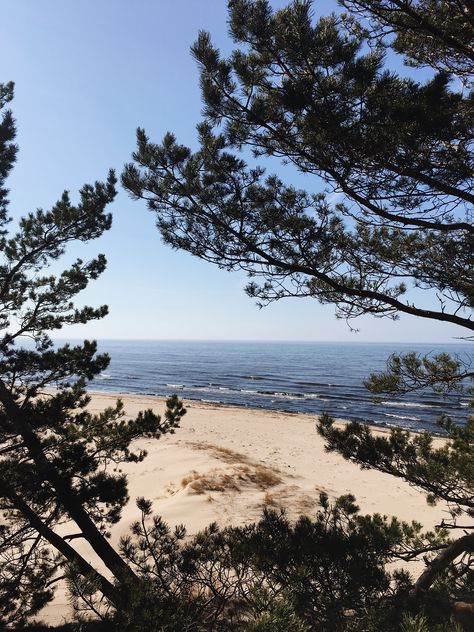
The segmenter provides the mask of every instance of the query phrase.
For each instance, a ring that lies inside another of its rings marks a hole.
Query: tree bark
[[[458,557],[463,553],[468,552],[474,552],[474,532],[460,538],[449,544],[430,564],[418,578],[412,591],[413,596],[417,596],[421,593],[429,589],[440,573],[444,570]]]
[[[35,463],[41,476],[54,488],[60,503],[81,530],[85,538],[95,552],[118,581],[126,578],[135,582],[139,581],[133,571],[110,544],[94,523],[82,506],[69,482],[62,477],[50,463],[44,454],[40,440],[29,424],[23,412],[14,399],[4,383],[0,379],[0,400],[15,429],[22,437],[31,457]]]
[[[5,494],[12,504],[28,521],[31,526],[60,553],[70,562],[76,565],[82,575],[92,577],[97,580],[101,591],[107,599],[117,607],[120,601],[118,592],[111,582],[97,571],[72,547],[60,536],[51,529],[32,508],[28,506],[26,502],[11,489],[3,486]]]

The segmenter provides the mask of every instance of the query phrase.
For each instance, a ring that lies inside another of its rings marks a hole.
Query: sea
[[[470,412],[468,395],[455,393],[448,396],[428,391],[409,394],[380,396],[376,399],[364,386],[363,381],[370,373],[383,370],[390,354],[414,351],[421,354],[449,353],[467,361],[472,347],[468,344],[409,344],[326,342],[240,342],[99,340],[99,351],[111,354],[110,367],[89,384],[89,389],[94,391],[166,396],[176,393],[184,399],[220,404],[317,415],[326,412],[335,417],[386,426],[402,426],[409,429],[437,431],[437,420],[441,413],[447,413],[462,424]]]

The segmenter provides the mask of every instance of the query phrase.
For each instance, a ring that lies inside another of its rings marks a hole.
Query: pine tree
[[[286,296],[309,296],[337,306],[339,316],[350,319],[364,313],[394,318],[406,313],[474,329],[468,311],[473,305],[473,227],[471,222],[473,158],[470,149],[473,115],[471,98],[455,89],[448,75],[440,73],[424,83],[398,76],[386,68],[381,50],[363,51],[363,39],[344,30],[342,18],[331,16],[312,23],[309,2],[297,2],[273,14],[266,2],[230,2],[230,32],[241,46],[229,59],[222,59],[205,32],[192,48],[200,66],[206,120],[198,126],[201,149],[193,153],[168,133],[160,145],[150,142],[143,130],[138,130],[138,146],[133,163],[126,166],[121,180],[134,197],[146,200],[165,242],[227,269],[243,269],[253,278],[246,290],[264,304]],[[327,194],[298,190],[273,175],[266,176],[263,167],[250,168],[235,149],[250,148],[256,156],[274,155],[294,164],[301,172],[320,177],[330,191],[344,195],[344,200],[335,204]],[[435,308],[424,307],[423,292],[431,298]],[[418,293],[409,293],[409,286],[416,286]]]
[[[243,269],[251,277],[246,291],[263,305],[284,297],[307,296],[336,306],[336,316],[349,320],[363,314],[396,319],[405,314],[457,325],[469,340],[474,330],[474,227],[471,220],[474,189],[472,77],[474,68],[472,3],[390,0],[346,0],[342,3],[353,13],[313,19],[310,1],[295,1],[282,10],[273,11],[266,0],[229,0],[229,29],[237,48],[224,59],[206,33],[201,33],[192,50],[200,69],[204,119],[198,126],[200,148],[193,152],[170,133],[157,145],[139,128],[137,149],[121,178],[133,198],[146,200],[165,242],[228,270]],[[465,531],[465,535],[443,546],[416,583],[414,595],[427,591],[436,579],[450,574],[450,590],[458,595],[472,589],[474,469],[474,419],[463,425],[445,417],[439,421],[448,438],[444,448],[434,448],[430,435],[413,436],[395,429],[388,438],[375,437],[365,425],[351,424],[344,430],[335,428],[330,418],[323,416],[318,427],[329,447],[364,467],[372,467],[405,479],[427,492],[431,503],[439,499],[448,503],[453,518],[442,526]],[[425,357],[410,354],[391,358],[386,374],[369,378],[368,385],[375,393],[400,393],[427,387],[439,390],[464,389],[474,374],[469,363],[444,355]],[[308,176],[315,189],[307,191],[295,188],[276,175],[267,175],[263,166],[265,157],[279,158]],[[401,54],[410,65],[430,69],[429,79],[406,78],[389,66],[394,54]],[[244,151],[252,152],[258,166],[247,165]]]
[[[13,96],[12,83],[0,86],[0,106],[3,110],[0,128],[0,329],[0,509],[2,516],[0,531],[0,619],[2,623],[21,622],[38,611],[52,596],[59,570],[70,564],[82,575],[93,578],[102,594],[114,605],[121,602],[120,581],[134,581],[136,575],[108,541],[108,529],[120,519],[121,510],[128,500],[126,477],[120,471],[120,463],[141,461],[147,454],[133,449],[132,442],[139,437],[157,438],[177,427],[184,410],[176,397],[169,400],[164,420],[148,409],[131,420],[125,419],[122,402],[97,414],[88,411],[89,398],[85,391],[86,382],[106,368],[110,358],[97,354],[96,342],[86,341],[82,344],[55,346],[50,335],[66,325],[88,322],[106,316],[107,306],[75,308],[74,297],[104,271],[106,262],[102,254],[89,261],[78,260],[58,274],[49,270],[75,241],[84,243],[99,237],[111,227],[111,215],[105,211],[116,195],[116,179],[112,170],[105,181],[82,187],[77,204],[73,204],[67,191],[48,211],[39,209],[21,218],[15,231],[9,231],[7,177],[16,159],[15,125],[11,112],[4,109]],[[84,538],[112,576],[110,581],[75,550],[73,543]],[[67,534],[59,535],[56,526],[68,524]]]
[[[474,60],[473,32],[474,28],[474,10],[471,2],[460,0],[455,2],[445,1],[419,0],[415,2],[407,0],[342,0],[341,4],[350,10],[352,15],[359,19],[350,21],[358,30],[362,27],[365,38],[370,41],[379,43],[383,46],[387,45],[387,40],[394,49],[405,57],[406,64],[416,67],[426,67],[453,74],[468,83],[472,81],[472,68]]]

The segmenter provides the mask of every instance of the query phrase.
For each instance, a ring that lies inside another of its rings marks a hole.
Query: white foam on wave
[[[97,378],[94,379],[104,380],[111,379],[112,376],[110,374],[106,373],[102,373],[95,377]]]
[[[383,412],[384,416],[397,419],[411,421],[419,421],[421,420],[417,417],[407,416],[392,414],[388,413],[384,413]]]
[[[417,408],[435,408],[435,406],[427,404],[423,404],[415,402],[388,401],[382,401],[381,404],[388,406],[400,407]]]
[[[325,398],[318,394],[303,394],[303,399],[311,399],[309,400],[316,399],[322,402],[328,402],[332,400]]]

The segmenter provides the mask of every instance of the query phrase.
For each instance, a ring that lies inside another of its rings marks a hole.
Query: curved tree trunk
[[[16,432],[21,435],[30,455],[44,480],[49,482],[55,490],[58,500],[70,517],[78,526],[89,544],[117,580],[127,579],[136,582],[140,581],[132,570],[99,530],[88,514],[83,508],[69,482],[62,477],[51,464],[44,454],[40,440],[29,424],[23,412],[3,382],[0,379],[0,400]]]
[[[415,596],[429,589],[440,573],[444,570],[457,558],[462,554],[468,552],[474,552],[474,532],[460,538],[451,543],[436,557],[433,560],[416,581],[412,593]]]
[[[32,508],[28,506],[26,502],[12,490],[3,486],[2,490],[15,508],[23,515],[32,527],[60,553],[70,562],[76,565],[82,575],[92,577],[97,581],[101,591],[108,600],[116,606],[119,606],[119,594],[113,584],[97,571],[72,547],[60,536],[51,529]]]

